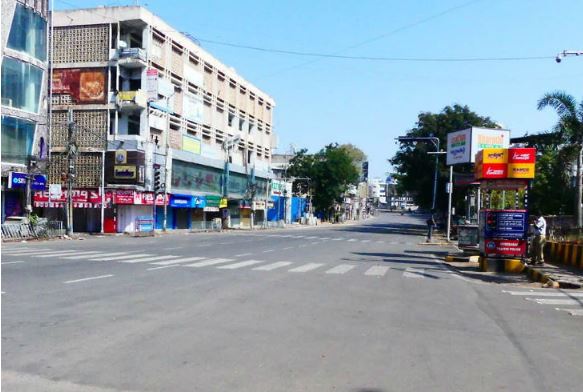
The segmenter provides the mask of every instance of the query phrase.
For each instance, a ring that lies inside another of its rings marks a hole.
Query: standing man
[[[436,224],[433,211],[432,212],[431,216],[427,219],[426,223],[428,228],[428,235],[427,242],[431,242],[432,238],[432,235],[434,227]]]
[[[534,227],[534,231],[533,252],[534,250],[533,259],[533,264],[544,265],[544,255],[543,251],[546,240],[546,221],[542,215],[538,216],[535,216]]]

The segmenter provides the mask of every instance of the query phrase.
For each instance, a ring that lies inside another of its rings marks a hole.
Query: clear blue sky
[[[205,48],[275,99],[277,104],[274,125],[279,138],[279,152],[286,152],[291,144],[315,151],[330,142],[354,143],[369,156],[371,176],[382,176],[391,169],[386,161],[396,150],[394,138],[412,128],[420,111],[438,112],[445,106],[455,103],[466,104],[479,114],[489,116],[512,131],[513,136],[548,130],[557,119],[552,111],[537,112],[535,103],[547,91],[562,89],[583,100],[583,57],[566,59],[559,65],[553,59],[532,61],[462,63],[408,62],[381,62],[329,59],[314,59],[291,55],[264,53],[202,42]],[[583,49],[583,0],[421,0],[409,1],[395,0],[325,1],[311,0],[287,1],[244,1],[148,0],[140,2],[179,30],[189,32],[197,38],[294,51],[331,53],[353,56],[441,58],[554,56],[563,49]],[[56,9],[102,5],[130,5],[135,1],[56,0]],[[379,36],[384,37],[351,49],[347,48]],[[444,11],[461,5],[466,5],[439,16]]]

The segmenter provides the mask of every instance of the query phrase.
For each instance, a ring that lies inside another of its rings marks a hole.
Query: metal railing
[[[39,222],[35,224],[27,223],[5,223],[1,225],[2,241],[48,238],[54,238],[64,236],[65,232],[63,222],[59,221],[45,221],[39,220]]]

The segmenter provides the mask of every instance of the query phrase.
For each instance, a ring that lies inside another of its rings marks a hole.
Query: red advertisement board
[[[521,257],[526,255],[527,245],[527,241],[520,239],[484,239],[484,248],[483,250],[486,256],[494,256],[517,257]]]
[[[113,198],[114,204],[121,205],[153,205],[154,200],[154,196],[152,192],[142,192],[131,190],[116,190]],[[156,197],[156,206],[164,206],[164,195],[158,194]],[[166,204],[168,204],[168,196],[166,199]]]
[[[476,177],[479,179],[502,179],[507,177],[508,172],[508,168],[506,164],[502,163],[498,164],[490,163],[484,163],[477,166],[476,171]]]
[[[54,69],[53,72],[52,84],[53,94],[58,95],[64,94],[69,95],[76,104],[105,103],[107,94],[107,77],[105,68],[72,68],[70,69]]]
[[[513,148],[508,150],[508,163],[535,163],[536,159],[536,148]]]
[[[74,208],[98,208],[101,204],[101,195],[98,189],[76,189],[72,191],[72,200]],[[33,200],[35,207],[61,208],[67,200],[67,191],[64,189],[59,198],[50,198],[50,194],[49,191],[38,191],[33,194]],[[106,206],[110,204],[112,200],[112,191],[105,191],[105,202]]]

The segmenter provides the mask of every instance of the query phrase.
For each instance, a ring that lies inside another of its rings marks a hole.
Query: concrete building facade
[[[143,7],[127,6],[59,11],[54,14],[53,127],[51,134],[52,160],[49,182],[59,182],[66,169],[65,149],[68,143],[67,111],[72,108],[75,125],[74,140],[77,146],[75,187],[77,194],[98,199],[103,192],[104,231],[135,231],[139,221],[155,214],[157,228],[163,227],[165,209],[167,228],[203,228],[214,218],[221,218],[233,227],[248,227],[263,221],[268,198],[272,149],[276,142],[273,127],[274,99],[241,77],[233,68],[220,62],[188,36],[180,32]],[[78,231],[99,231],[101,203],[95,203],[80,196],[74,216]],[[54,207],[44,194],[39,196],[37,206]],[[167,196],[153,195],[165,188]]]
[[[31,211],[31,203],[30,188],[43,189],[46,183],[44,173],[46,169],[48,152],[47,120],[48,18],[48,0],[1,0],[1,30],[2,44],[1,83],[1,124],[2,222],[8,217],[22,217]]]

